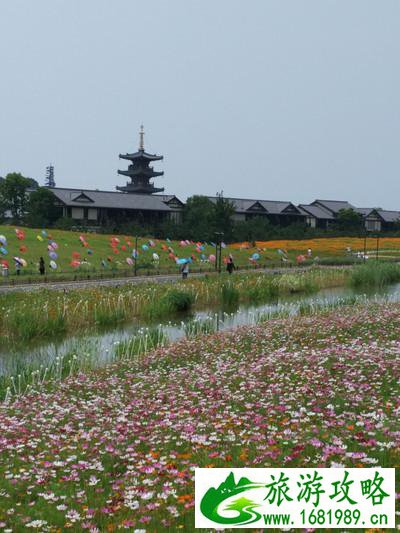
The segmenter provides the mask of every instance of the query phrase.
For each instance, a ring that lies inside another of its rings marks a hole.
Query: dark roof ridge
[[[135,193],[126,193],[115,191],[114,190],[108,191],[110,190],[90,189],[73,188],[63,187],[45,187],[50,189],[51,190],[62,190],[78,192],[86,192],[91,193],[89,192],[98,193],[102,193],[123,195],[127,194],[134,195]],[[162,194],[158,195],[157,194],[153,194],[149,196],[166,196],[166,194]],[[136,193],[136,194],[140,196],[143,196],[143,194]],[[175,195],[170,195],[173,196],[177,196]]]
[[[261,202],[282,203],[290,203],[294,205],[292,201],[286,200],[272,200],[262,199],[244,198],[230,197],[226,196],[222,196],[223,199],[228,200],[237,200],[246,201]],[[219,196],[212,196],[208,195],[205,197],[210,198],[219,198]],[[201,196],[203,195],[198,195]]]
[[[340,200],[324,199],[317,199],[313,201],[335,202],[351,203],[347,200]]]

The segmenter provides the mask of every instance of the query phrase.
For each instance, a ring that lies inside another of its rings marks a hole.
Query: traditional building
[[[363,217],[366,230],[376,232],[383,231],[390,231],[400,227],[400,211],[389,211],[378,208],[358,208],[346,201],[340,200],[315,200],[310,204],[301,204],[297,206],[289,201],[277,201],[223,197],[233,205],[235,211],[232,219],[238,221],[245,221],[257,217],[265,217],[274,225],[286,226],[295,223],[302,223],[312,228],[327,229],[335,222],[341,210],[352,209]],[[216,203],[218,196],[211,196],[207,198]]]
[[[306,223],[309,227],[313,228],[326,229],[334,221],[335,217],[332,213],[328,212],[317,205],[309,204],[300,204],[299,208],[304,214]]]
[[[300,203],[299,208],[305,213],[307,225],[314,228],[327,229],[336,219],[340,211],[346,209],[351,209],[358,213],[363,217],[365,229],[372,232],[389,231],[396,229],[400,226],[400,212],[384,210],[380,208],[362,208],[356,207],[352,204],[346,201],[328,200],[322,200],[318,199],[308,205]]]
[[[283,226],[298,222],[304,222],[305,218],[304,213],[297,207],[289,201],[282,201],[247,199],[224,197],[224,199],[231,203],[235,210],[233,219],[237,221],[245,221],[257,217],[264,217],[269,220],[272,224],[283,225]],[[209,196],[208,198],[214,203],[218,201],[218,196]]]
[[[179,199],[172,195],[125,194],[120,192],[78,189],[60,188],[56,187],[51,190],[57,199],[57,204],[62,210],[61,216],[70,218],[84,225],[98,226],[114,222],[121,224],[132,222],[151,225],[163,222],[168,219],[179,221],[184,204]]]

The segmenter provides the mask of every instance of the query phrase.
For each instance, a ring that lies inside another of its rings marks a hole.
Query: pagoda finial
[[[140,128],[140,129],[139,138],[140,136],[139,150],[144,151],[144,128],[143,123]]]

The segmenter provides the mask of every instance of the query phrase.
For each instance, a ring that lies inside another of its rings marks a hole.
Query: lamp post
[[[216,255],[215,268],[220,274],[221,272],[222,252],[222,238],[224,234],[223,232],[215,232],[216,238]]]
[[[138,249],[138,237],[136,234],[135,241],[135,249],[134,266],[134,275],[136,278],[137,274],[137,267]]]
[[[379,238],[380,240],[379,234],[377,234],[377,238],[376,251],[376,259],[378,262],[379,258]]]
[[[363,261],[365,264],[366,260],[367,243],[367,231],[365,228],[364,239],[364,248]]]

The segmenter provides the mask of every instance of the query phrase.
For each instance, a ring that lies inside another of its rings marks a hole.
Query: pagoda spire
[[[139,149],[140,151],[144,151],[144,137],[145,133],[144,132],[144,128],[143,123],[140,127],[139,138],[140,138],[139,145]]]
[[[150,165],[151,162],[163,160],[163,156],[147,153],[144,148],[144,136],[145,134],[143,125],[141,125],[139,133],[139,147],[138,152],[123,154],[118,155],[120,159],[128,160],[130,163],[127,170],[118,170],[118,174],[129,177],[131,181],[127,182],[125,186],[116,186],[117,190],[128,193],[145,194],[151,194],[164,191],[164,188],[158,188],[149,180],[155,177],[162,176],[164,172],[155,171]]]

